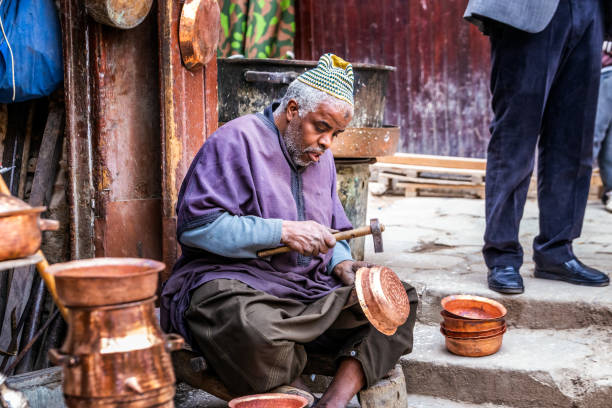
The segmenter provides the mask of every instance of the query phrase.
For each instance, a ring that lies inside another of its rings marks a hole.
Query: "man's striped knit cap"
[[[350,63],[331,53],[327,53],[320,57],[317,67],[302,74],[297,79],[306,84],[329,94],[330,95],[354,105],[353,92],[353,86],[354,78],[352,66]]]

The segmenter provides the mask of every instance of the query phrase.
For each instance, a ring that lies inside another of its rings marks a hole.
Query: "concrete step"
[[[414,394],[410,394],[408,397],[408,407],[411,408],[512,408],[506,405],[498,405],[489,403],[481,404],[476,404],[445,399],[429,396]]]
[[[534,278],[531,245],[531,241],[537,233],[537,203],[531,200],[527,202],[521,230],[521,240],[525,253],[525,263],[521,270],[525,285],[525,293],[520,295],[503,295],[488,289],[486,281],[487,269],[481,254],[482,238],[484,231],[484,200],[425,198],[410,198],[390,200],[371,197],[368,210],[368,217],[377,217],[387,226],[383,235],[385,252],[377,254],[373,252],[371,239],[366,241],[366,261],[390,267],[404,280],[413,284],[419,291],[422,303],[419,312],[419,321],[431,324],[440,322],[440,299],[449,294],[469,294],[489,297],[499,301],[508,308],[508,324],[512,327],[539,329],[567,329],[584,328],[594,325],[606,326],[612,324],[612,286],[602,287],[584,287],[565,283]],[[589,203],[583,233],[585,237],[574,241],[574,250],[585,263],[611,273],[612,257],[612,217],[600,208],[599,203]]]
[[[564,330],[509,329],[504,338],[501,350],[492,356],[472,358],[453,355],[446,350],[443,337],[439,331],[439,327],[417,324],[413,354],[403,357],[401,361],[406,378],[408,393],[426,395],[477,404],[482,403],[500,404],[520,408],[542,407],[551,408],[609,408],[612,400],[612,328],[591,328]]]

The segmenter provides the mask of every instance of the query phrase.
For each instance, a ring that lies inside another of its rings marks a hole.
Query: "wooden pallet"
[[[408,154],[402,153],[396,155],[377,158],[377,163],[371,166],[371,174],[370,181],[376,182],[375,188],[371,188],[372,194],[377,195],[387,194],[413,196],[473,197],[478,198],[485,198],[485,178],[486,160],[469,158]],[[602,196],[603,187],[598,168],[593,173],[590,190],[589,199],[598,199]],[[537,182],[535,172],[530,184],[528,196],[532,198],[537,198]]]
[[[466,169],[446,167],[405,164],[385,163],[378,163],[373,166],[372,172],[378,184],[385,187],[377,189],[390,194],[399,194],[409,196],[433,196],[456,197],[469,197],[484,198],[484,183],[485,171],[480,169]],[[439,164],[440,160],[435,162]]]

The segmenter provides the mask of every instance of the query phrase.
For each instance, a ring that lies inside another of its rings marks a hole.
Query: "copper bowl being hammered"
[[[228,406],[231,408],[304,408],[308,403],[305,397],[290,394],[274,393],[270,393],[268,394],[258,394],[236,398],[229,401]]]
[[[395,333],[398,327],[404,324],[408,317],[410,310],[409,300],[404,287],[398,277],[391,269],[381,266],[370,267],[372,268],[362,267],[356,272],[355,285],[356,292],[362,310],[367,318],[374,327],[384,334],[389,336]]]
[[[48,272],[54,276],[58,295],[61,302],[68,307],[86,307],[103,306],[133,302],[153,297],[156,293],[158,281],[158,273],[164,269],[165,265],[161,262],[148,259],[132,258],[92,258],[94,259],[80,260],[55,264],[48,268]]]
[[[500,303],[488,298],[478,296],[464,295],[452,295],[446,297],[441,300],[442,307],[446,311],[453,317],[480,320],[490,320],[502,318],[506,315],[507,311],[505,307]]]
[[[505,325],[505,319],[503,318],[480,320],[461,318],[456,318],[454,317],[444,310],[443,309],[440,313],[444,320],[443,321],[444,327],[448,330],[459,332],[474,332],[499,329]]]

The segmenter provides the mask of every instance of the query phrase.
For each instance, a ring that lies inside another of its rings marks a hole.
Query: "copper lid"
[[[391,269],[381,266],[368,268],[364,267],[359,269],[356,274],[355,286],[360,305],[366,317],[375,328],[386,335],[391,335],[407,320],[410,310],[409,300],[404,287],[398,277]]]
[[[32,207],[23,201],[18,198],[14,197],[10,195],[0,193],[0,217],[23,214],[27,213],[36,212],[40,213],[45,211],[47,209],[44,207]]]

